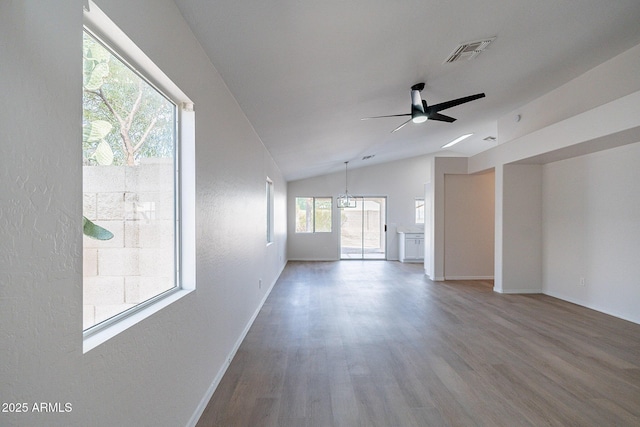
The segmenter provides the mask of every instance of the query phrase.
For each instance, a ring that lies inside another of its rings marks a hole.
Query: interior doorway
[[[373,259],[386,260],[386,197],[369,197],[355,196],[356,204],[355,208],[340,209],[340,259]]]

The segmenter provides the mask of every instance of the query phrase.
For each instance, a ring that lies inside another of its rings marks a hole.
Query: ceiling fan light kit
[[[441,121],[451,123],[457,119],[438,113],[441,111],[447,109],[478,99],[485,97],[485,93],[481,93],[429,106],[426,101],[422,99],[420,93],[425,88],[425,82],[415,84],[411,88],[411,113],[391,115],[368,117],[361,119],[365,120],[381,118],[410,116],[409,119],[391,131],[391,133],[395,133],[406,125],[411,122],[418,124],[423,123],[429,120]]]

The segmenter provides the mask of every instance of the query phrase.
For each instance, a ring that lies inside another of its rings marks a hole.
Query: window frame
[[[294,216],[295,220],[294,225],[294,234],[321,234],[332,233],[334,228],[333,226],[334,214],[334,210],[333,197],[327,196],[296,196],[294,199]],[[312,199],[312,212],[313,218],[311,231],[297,231],[298,220],[296,212],[298,203],[297,202],[298,199]],[[331,230],[327,231],[317,231],[316,228],[316,199],[327,199],[331,206],[329,210],[331,214],[330,225]]]
[[[267,245],[274,243],[274,197],[275,199],[274,190],[274,183],[268,176],[266,179],[266,199],[267,205],[266,209],[267,213],[267,224],[266,222],[267,229],[266,231]]]
[[[195,290],[195,266],[183,261],[195,259],[195,116],[193,103],[165,73],[105,14],[92,1],[88,0],[84,6],[83,29],[103,45],[116,57],[175,106],[174,132],[175,136],[174,167],[174,232],[175,286],[112,317],[83,330],[83,353],[87,352],[111,338]]]
[[[416,197],[414,200],[414,216],[415,224],[425,224],[425,216],[426,212],[425,199],[422,197]],[[419,217],[418,212],[419,212],[419,208],[418,203],[422,201],[422,221],[419,221]]]

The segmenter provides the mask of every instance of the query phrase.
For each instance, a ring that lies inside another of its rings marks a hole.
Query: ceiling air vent
[[[449,63],[464,59],[468,60],[474,58],[484,50],[496,37],[492,38],[468,42],[464,43],[457,47],[445,61],[445,63]]]
[[[482,140],[489,142],[492,142],[496,141],[496,137],[494,136],[487,136],[487,137]]]
[[[362,160],[367,160],[372,158],[376,155],[375,154],[373,155],[367,155],[362,158]]]

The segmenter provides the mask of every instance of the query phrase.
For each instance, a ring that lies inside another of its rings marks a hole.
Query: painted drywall
[[[543,167],[544,265],[543,292],[554,296],[635,322],[640,324],[640,288],[638,280],[640,276],[640,264],[638,260],[640,248],[640,142],[615,149],[548,164]]]
[[[598,107],[505,143],[469,158],[469,172],[473,173],[493,168],[496,164],[523,163],[544,164],[637,142],[640,137],[640,127],[638,111],[640,107],[640,90]]]
[[[496,264],[496,268],[501,270],[500,275],[495,278],[494,289],[499,292],[506,293],[540,293],[542,289],[542,175],[542,167],[538,165],[504,165],[501,176],[502,182],[502,193],[500,206],[496,205],[496,210],[501,210],[500,223],[496,222],[496,227],[501,227],[501,257],[500,262]]]
[[[444,212],[445,217],[444,226],[444,277],[448,280],[494,279],[494,211],[495,207],[494,196],[495,191],[494,172],[490,172],[474,175],[446,174],[444,178],[445,185]]]
[[[430,177],[430,181],[425,184],[424,189],[425,218],[424,221],[424,270],[427,277],[432,277],[433,271],[433,253],[434,249],[433,244],[433,219],[434,201],[433,203],[434,195],[432,177]]]
[[[196,264],[197,290],[83,355],[82,324],[82,193],[79,151],[81,136],[81,50],[84,0],[0,2],[0,89],[4,96],[0,117],[2,133],[0,180],[0,362],[0,388],[3,402],[56,402],[72,404],[69,413],[0,413],[0,425],[183,426],[194,422],[247,327],[286,262],[286,182],[171,0],[96,0],[100,8],[194,101],[196,114],[196,257],[183,261]],[[275,243],[266,246],[265,177],[273,179],[275,192]]]
[[[387,260],[398,260],[398,236],[396,230],[398,226],[415,226],[415,199],[424,197],[424,184],[428,182],[431,157],[427,156],[419,157],[354,169],[348,170],[348,189],[351,194],[363,196],[387,196]],[[288,221],[288,250],[289,260],[339,260],[339,211],[333,203],[333,233],[295,233],[295,221]],[[295,181],[288,182],[288,218],[295,218],[295,197],[317,197],[330,196],[334,198],[344,191],[346,175],[342,172]]]
[[[640,139],[640,81],[637,77],[640,66],[640,46],[639,44],[549,93],[507,114],[498,120],[498,137],[499,145],[469,158],[469,174],[493,168],[497,165],[518,162],[543,164],[634,143]],[[517,122],[513,119],[520,114],[522,119]]]
[[[444,270],[445,258],[445,254],[444,250],[445,244],[445,174],[466,174],[468,169],[467,158],[461,157],[435,157],[431,159],[430,178],[432,195],[424,197],[431,203],[427,208],[430,212],[431,222],[424,225],[429,228],[427,235],[431,240],[425,243],[425,272],[431,280],[438,281],[445,280]]]
[[[612,228],[611,215],[595,209],[635,212],[635,223],[638,217],[636,205],[629,206],[638,190],[638,179],[623,161],[618,170],[616,153],[625,152],[633,159],[632,146],[640,140],[640,94],[637,77],[640,46],[636,46],[565,85],[499,120],[498,135],[501,145],[469,158],[468,171],[473,173],[494,168],[496,173],[495,252],[495,290],[501,292],[543,292],[637,322],[637,288],[629,285],[630,274],[637,273],[635,259],[630,260],[617,250],[602,254],[603,245],[587,240],[593,234],[610,246],[628,249],[638,242],[635,226],[631,225],[625,234],[614,227],[615,232],[605,235],[600,230]],[[595,272],[589,281],[586,277],[592,266],[584,267],[586,259],[593,263]],[[615,287],[604,276],[605,271],[618,280]],[[515,125],[513,119],[516,114],[522,114],[522,120]],[[585,288],[579,287],[581,277],[585,278]],[[593,175],[602,178],[594,182]]]
[[[502,144],[553,124],[562,121],[640,90],[640,80],[637,75],[640,68],[640,45],[637,45],[587,72],[564,85],[504,116],[498,120],[499,137],[498,144]],[[519,121],[515,121],[517,116],[521,116]]]

